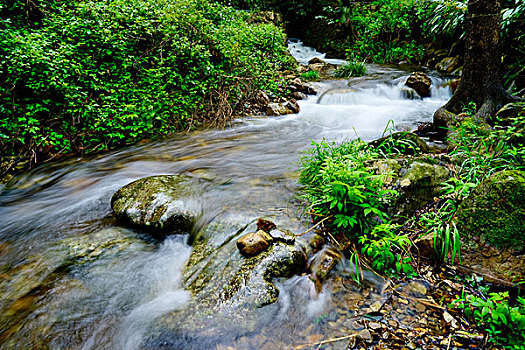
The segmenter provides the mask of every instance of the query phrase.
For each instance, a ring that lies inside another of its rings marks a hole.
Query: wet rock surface
[[[413,72],[407,79],[405,85],[415,90],[422,98],[430,96],[430,92],[431,80],[427,75],[421,72]]]
[[[190,177],[175,175],[160,175],[139,179],[119,189],[113,196],[111,200],[111,206],[118,218],[124,222],[156,233],[186,233],[190,231],[201,210],[197,198],[202,191],[202,184]]]
[[[279,290],[274,283],[275,278],[287,278],[302,272],[306,267],[305,243],[300,242],[288,243],[273,240],[269,234],[261,230],[251,234],[245,234],[256,228],[256,223],[245,225],[220,222],[213,222],[202,230],[194,241],[193,250],[184,272],[184,286],[192,292],[192,301],[185,309],[163,316],[154,328],[154,335],[145,345],[157,343],[158,339],[170,334],[172,339],[182,332],[187,336],[205,339],[212,343],[218,341],[213,337],[220,337],[234,326],[236,333],[250,332],[264,315],[268,315],[266,310],[261,313],[256,310],[262,307],[269,307],[278,300]],[[249,237],[254,234],[274,241],[258,254],[241,254],[237,248],[239,237]]]

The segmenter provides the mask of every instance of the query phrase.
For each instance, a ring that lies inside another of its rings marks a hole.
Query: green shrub
[[[278,70],[293,63],[286,51],[284,32],[271,24],[249,24],[247,13],[204,0],[103,0],[76,0],[64,5],[62,1],[38,2],[17,1],[12,5],[1,4],[2,18],[0,36],[0,148],[3,155],[29,154],[43,157],[62,152],[91,152],[173,132],[204,121],[221,126],[235,113],[242,113],[243,105],[257,89],[265,89],[277,95],[282,87],[275,77]],[[37,8],[26,9],[29,3]]]
[[[341,19],[351,30],[352,36],[347,47],[347,53],[348,57],[379,63],[394,63],[404,60],[411,62],[418,62],[424,54],[424,48],[420,39],[423,35],[424,22],[431,10],[427,1],[407,0],[377,0],[370,3],[354,4],[349,8],[341,8]]]
[[[500,293],[489,293],[488,296],[483,295],[481,296],[467,295],[457,296],[450,306],[460,310],[469,318],[473,318],[477,325],[483,328],[487,333],[489,342],[498,345],[502,346],[507,349],[525,349],[525,299],[518,297],[514,306],[509,303],[509,292],[502,292]]]
[[[318,80],[320,77],[317,71],[312,71],[314,70],[303,73],[300,74],[301,78],[305,80],[310,80],[310,81],[314,80]]]
[[[302,197],[307,203],[310,210],[319,215],[334,217],[329,226],[332,230],[343,232],[351,239],[363,234],[369,233],[378,222],[386,219],[385,205],[387,198],[394,193],[389,190],[383,189],[383,177],[372,173],[366,166],[367,161],[379,158],[379,154],[364,142],[359,140],[354,140],[338,145],[324,141],[319,143],[314,143],[314,147],[303,157],[300,181],[304,186],[302,190]]]

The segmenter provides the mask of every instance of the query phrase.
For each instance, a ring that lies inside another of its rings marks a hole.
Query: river
[[[138,349],[146,336],[145,331],[156,318],[169,311],[184,308],[191,296],[181,285],[181,272],[191,252],[185,236],[171,237],[159,243],[139,231],[119,227],[112,215],[109,199],[118,188],[138,178],[158,174],[186,174],[203,179],[209,184],[203,199],[203,223],[217,217],[235,216],[250,219],[265,216],[298,232],[305,228],[293,196],[298,187],[297,172],[300,153],[314,141],[360,137],[365,140],[377,139],[390,127],[406,130],[431,120],[433,112],[447,101],[451,93],[437,74],[431,74],[433,83],[432,97],[423,99],[403,99],[403,83],[410,72],[421,68],[404,66],[367,65],[368,73],[362,78],[331,80],[314,83],[322,93],[299,102],[301,113],[279,117],[255,117],[237,120],[224,130],[211,130],[177,134],[163,140],[136,145],[105,154],[44,165],[18,177],[0,190],[0,310],[0,348],[8,349]],[[266,339],[274,337],[287,344],[284,334],[312,324],[322,324],[344,300],[358,301],[362,289],[353,289],[352,294],[340,296],[330,288],[314,301],[301,287],[303,282],[299,276],[280,283],[278,330],[273,335],[261,331],[260,337]],[[98,252],[93,245],[101,232],[123,242],[110,251]],[[295,42],[291,52],[300,60],[305,61],[320,54]],[[187,348],[199,348],[198,344],[188,344]],[[74,249],[85,251],[73,254]]]

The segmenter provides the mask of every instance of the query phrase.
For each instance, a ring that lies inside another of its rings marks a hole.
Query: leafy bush
[[[367,70],[365,65],[364,62],[354,61],[350,62],[343,65],[334,72],[334,76],[339,78],[343,78],[358,77],[365,75]]]
[[[509,303],[509,292],[502,292],[500,293],[489,293],[488,297],[484,295],[480,296],[468,295],[457,296],[450,306],[460,310],[468,317],[473,318],[479,327],[481,327],[488,333],[490,342],[508,349],[524,349],[525,339],[525,298],[518,297],[514,306]]]
[[[348,56],[362,60],[367,60],[378,63],[393,63],[405,60],[411,62],[417,62],[423,55],[424,49],[419,38],[423,36],[424,22],[431,10],[426,1],[408,0],[377,0],[370,3],[360,4],[354,4],[350,7],[340,7],[340,19],[349,29],[352,34],[347,49]]]
[[[314,143],[314,148],[310,150],[302,160],[302,167],[300,182],[304,185],[302,197],[308,204],[308,208],[315,213],[322,216],[333,216],[329,227],[335,231],[343,232],[351,239],[370,232],[376,224],[386,218],[385,205],[388,196],[392,195],[393,191],[383,189],[383,180],[382,176],[372,174],[366,167],[366,162],[379,157],[378,153],[369,147],[364,141],[354,140],[338,145],[324,141],[319,143]]]
[[[68,2],[56,1],[28,2],[19,0],[10,5],[1,4],[2,18],[0,36],[0,148],[3,155],[31,155],[42,159],[61,152],[89,152],[170,133],[204,121],[218,125],[225,124],[234,113],[241,113],[245,103],[257,89],[265,89],[277,94],[280,88],[275,71],[292,63],[286,51],[284,32],[270,24],[247,23],[249,14],[203,0],[108,0],[79,0]]]
[[[411,265],[411,258],[408,250],[412,244],[409,238],[405,235],[400,234],[395,231],[400,227],[392,224],[381,224],[374,227],[370,234],[361,236],[358,241],[362,248],[361,252],[367,255],[372,261],[372,268],[376,271],[390,275],[398,275],[402,273],[412,278],[414,271]]]

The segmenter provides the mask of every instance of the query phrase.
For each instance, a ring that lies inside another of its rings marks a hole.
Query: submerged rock
[[[490,176],[475,188],[459,207],[455,217],[456,225],[463,240],[462,251],[462,263],[476,271],[489,274],[505,280],[514,282],[525,279],[525,172],[514,170],[506,170]]]
[[[413,100],[421,100],[422,98],[413,88],[407,87],[401,89],[401,96],[406,99]]]
[[[333,247],[325,247],[315,255],[310,263],[311,279],[314,283],[316,288],[317,293],[320,293],[322,289],[322,282],[327,278],[330,273],[342,259],[343,255],[341,251]]]
[[[171,233],[181,233],[190,231],[197,217],[200,213],[200,209],[195,197],[201,192],[195,180],[189,177],[176,175],[160,175],[139,179],[119,189],[113,196],[111,200],[111,205],[118,218],[130,224],[156,232]]]
[[[413,89],[422,97],[429,97],[430,93],[431,79],[425,74],[421,72],[413,72],[407,79],[405,85]]]

